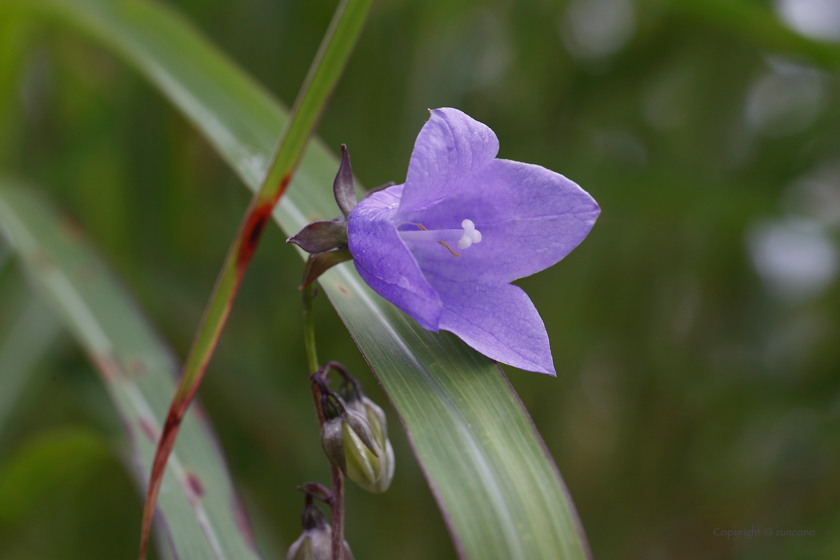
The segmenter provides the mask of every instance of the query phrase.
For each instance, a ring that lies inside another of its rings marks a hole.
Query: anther
[[[476,229],[473,221],[466,219],[461,223],[464,232],[461,238],[458,242],[458,247],[461,249],[465,249],[469,247],[474,243],[479,243],[482,239],[482,233]]]

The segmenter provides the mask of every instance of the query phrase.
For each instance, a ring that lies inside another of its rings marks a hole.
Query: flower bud
[[[373,428],[363,415],[353,410],[349,410],[337,395],[331,393],[322,395],[322,407],[326,419],[321,429],[321,440],[323,449],[332,463],[341,470],[343,474],[367,490],[376,491],[376,485],[382,477],[384,470],[383,458],[385,454],[373,434]]]
[[[304,529],[303,533],[291,546],[287,555],[287,560],[332,560],[332,533],[331,528],[322,512],[312,504],[306,504],[302,519]],[[343,560],[354,560],[348,544],[344,540],[343,547]]]
[[[395,459],[393,449],[387,435],[387,422],[384,410],[362,393],[361,397],[349,398],[346,404],[348,409],[364,416],[372,428],[372,434],[375,440],[383,451],[380,457],[382,464],[382,475],[375,484],[365,488],[372,492],[383,492],[387,490],[393,478],[395,467]]]

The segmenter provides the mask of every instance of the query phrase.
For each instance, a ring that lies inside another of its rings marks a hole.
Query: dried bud
[[[287,560],[332,560],[331,547],[332,531],[323,514],[317,507],[309,503],[305,506],[302,518],[304,530],[302,534],[291,546],[287,555]],[[354,560],[348,544],[344,540],[343,547],[343,560]]]

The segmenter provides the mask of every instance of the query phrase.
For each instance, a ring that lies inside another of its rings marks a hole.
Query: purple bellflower
[[[428,331],[450,331],[476,350],[493,359],[519,368],[556,375],[544,323],[525,292],[510,282],[543,270],[561,260],[587,236],[601,210],[593,198],[576,184],[561,175],[540,166],[496,158],[500,143],[491,129],[454,108],[435,109],[416,140],[405,183],[376,192],[355,205],[347,219],[347,244],[358,273],[373,290],[409,315]]]

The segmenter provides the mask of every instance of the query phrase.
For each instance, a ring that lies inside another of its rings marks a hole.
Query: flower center
[[[451,229],[429,230],[421,224],[409,224],[416,226],[419,230],[414,230],[398,231],[400,237],[404,240],[433,241],[439,243],[450,251],[456,257],[462,256],[451,249],[447,242],[456,242],[459,249],[466,249],[475,243],[479,243],[482,239],[482,235],[480,231],[476,229],[474,222],[468,219],[466,219],[461,222],[462,229]]]

